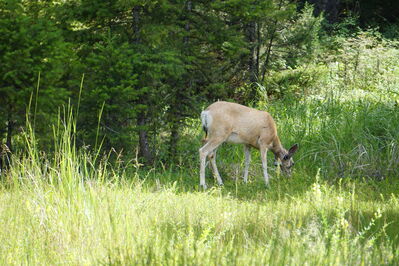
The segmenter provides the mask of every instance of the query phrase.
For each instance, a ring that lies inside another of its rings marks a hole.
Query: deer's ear
[[[294,144],[289,150],[288,152],[288,156],[291,157],[295,154],[294,153],[298,150],[298,144]]]

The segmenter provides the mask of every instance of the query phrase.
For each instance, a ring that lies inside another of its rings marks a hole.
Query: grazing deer
[[[282,146],[278,136],[275,122],[269,113],[244,106],[239,104],[221,101],[212,104],[201,113],[201,121],[206,135],[203,146],[199,149],[200,161],[200,185],[206,190],[205,174],[206,158],[209,157],[214,176],[215,176],[219,185],[223,185],[223,182],[218,171],[216,164],[216,151],[220,144],[224,142],[244,144],[245,160],[244,176],[243,177],[245,183],[247,182],[250,159],[250,148],[253,147],[260,150],[264,179],[267,186],[269,183],[269,177],[267,171],[267,152],[269,149],[274,153],[276,162],[281,161],[281,168],[284,173],[290,175],[291,169],[294,164],[292,157],[298,148],[297,144],[293,145],[288,151]]]

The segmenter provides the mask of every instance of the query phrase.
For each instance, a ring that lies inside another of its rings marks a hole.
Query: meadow
[[[218,188],[208,169],[207,182],[211,188],[206,191],[199,190],[198,151],[203,136],[198,119],[189,121],[180,144],[180,161],[174,166],[143,167],[137,160],[120,156],[110,162],[109,155],[76,148],[74,134],[76,125],[71,115],[54,126],[54,151],[45,153],[38,147],[33,130],[28,127],[25,137],[26,152],[13,156],[10,168],[1,174],[0,189],[0,265],[38,264],[53,265],[59,264],[78,265],[105,264],[178,265],[399,265],[399,130],[398,83],[399,69],[396,64],[397,50],[364,50],[357,57],[368,56],[362,63],[345,65],[343,60],[335,58],[335,63],[311,66],[318,79],[297,92],[288,85],[279,87],[294,91],[290,97],[281,98],[265,97],[254,104],[257,108],[267,110],[275,117],[283,144],[288,146],[298,141],[300,148],[295,158],[295,169],[291,178],[283,177],[275,167],[269,154],[269,170],[272,180],[269,188],[263,184],[259,152],[253,151],[248,185],[240,179],[243,169],[243,154],[241,146],[223,145],[218,153],[218,166],[226,185]],[[373,56],[391,55],[383,63]]]

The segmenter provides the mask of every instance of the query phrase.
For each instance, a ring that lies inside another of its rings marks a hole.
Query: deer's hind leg
[[[211,140],[210,138],[208,141],[204,146],[199,149],[200,161],[200,186],[204,188],[205,189],[207,188],[205,180],[205,173],[206,159],[208,155],[211,155],[211,159],[210,159],[212,167],[217,174],[218,183],[223,185],[223,183],[217,170],[216,161],[216,153],[215,153],[218,146],[222,143],[223,143],[224,139],[220,138],[219,138]]]

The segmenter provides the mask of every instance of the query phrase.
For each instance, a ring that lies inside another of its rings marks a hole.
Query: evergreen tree
[[[78,23],[81,27],[73,29],[69,36],[74,36],[76,42],[82,42],[78,47],[78,52],[82,59],[84,71],[90,73],[82,95],[82,104],[91,110],[80,117],[79,127],[86,127],[83,142],[93,142],[93,136],[98,133],[93,125],[97,122],[98,111],[93,113],[95,109],[100,110],[102,105],[101,133],[107,147],[131,149],[138,142],[140,153],[146,162],[151,162],[153,157],[149,133],[155,136],[162,126],[163,114],[169,104],[166,99],[170,98],[170,89],[183,70],[178,51],[171,44],[170,28],[174,26],[174,11],[166,1],[154,3],[146,1],[110,1],[106,3],[102,1],[92,0],[90,1],[78,1],[67,3],[73,11],[70,14],[71,25]]]
[[[284,0],[230,0],[198,1],[184,0],[172,1],[118,0],[104,1],[98,0],[38,1],[7,0],[0,3],[1,74],[0,101],[0,138],[11,146],[12,135],[24,121],[25,111],[32,95],[35,117],[41,117],[36,126],[36,130],[44,129],[44,121],[48,121],[58,106],[65,104],[68,96],[73,104],[79,106],[77,135],[78,143],[98,147],[102,142],[103,148],[130,151],[138,150],[143,162],[151,163],[156,158],[167,162],[176,159],[179,152],[179,140],[187,118],[197,117],[203,107],[210,102],[220,99],[231,99],[244,103],[257,102],[256,82],[263,82],[266,76],[276,71],[293,68],[312,59],[318,44],[318,31],[321,18],[311,17],[308,6],[298,13],[294,1]],[[35,90],[40,72],[41,81],[38,95]],[[83,75],[84,79],[82,92],[79,87]]]
[[[18,0],[0,1],[0,123],[0,141],[5,141],[8,149],[13,150],[12,140],[15,133],[25,124],[26,112],[31,102],[32,121],[37,131],[48,131],[48,124],[57,112],[57,107],[66,100],[67,92],[60,82],[65,73],[64,66],[68,64],[69,55],[68,50],[68,44],[64,42],[61,32],[57,27],[49,11],[51,4],[35,1],[29,2]]]

